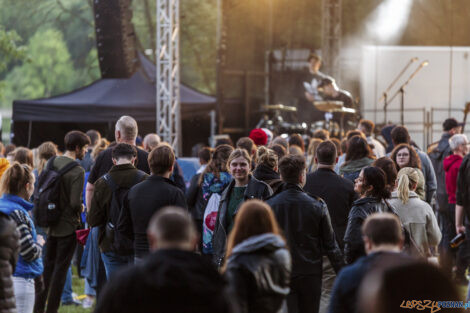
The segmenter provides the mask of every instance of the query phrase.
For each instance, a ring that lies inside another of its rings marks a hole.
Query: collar
[[[357,201],[354,201],[353,205],[359,205],[372,202],[376,203],[378,202],[376,198],[374,197],[364,197],[366,198],[362,198],[355,200]]]
[[[317,168],[316,172],[317,171],[326,172],[330,172],[336,174],[336,173],[333,169],[329,168]]]
[[[18,196],[10,194],[6,194],[0,199],[2,199],[16,203],[20,205],[27,211],[31,211],[34,205],[32,204],[34,203],[29,202]]]
[[[136,169],[135,166],[129,163],[130,164],[126,164],[114,165],[113,166],[110,171],[111,172],[124,171],[122,170]]]
[[[153,174],[146,179],[149,180],[150,180],[168,183],[176,187],[177,187],[175,183],[171,180],[162,176],[157,175]]]

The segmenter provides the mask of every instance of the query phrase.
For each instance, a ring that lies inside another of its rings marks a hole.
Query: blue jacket
[[[31,235],[36,242],[37,238],[37,235],[35,227],[33,222],[29,214],[33,207],[33,204],[17,196],[8,194],[0,198],[0,211],[10,216],[14,211],[18,210],[24,212],[28,219],[29,223],[31,226]],[[43,270],[43,265],[42,258],[40,257],[33,261],[29,262],[25,261],[20,253],[16,266],[15,273],[12,275],[18,277],[30,278],[34,278],[42,274]]]
[[[339,273],[335,280],[334,286],[331,295],[328,313],[354,313],[358,312],[357,303],[358,305],[358,294],[362,281],[366,275],[380,263],[380,261],[389,258],[397,258],[397,260],[410,260],[409,257],[400,253],[391,252],[387,252],[375,252],[360,258],[354,263],[343,268]]]

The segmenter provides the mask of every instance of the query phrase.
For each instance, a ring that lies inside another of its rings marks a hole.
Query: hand
[[[305,92],[305,96],[307,100],[312,102],[316,99],[314,99],[313,95],[308,92]]]
[[[44,246],[45,242],[45,241],[42,235],[37,235],[37,243],[42,246]]]
[[[456,232],[457,234],[461,233],[465,233],[465,226],[461,225],[456,225]]]

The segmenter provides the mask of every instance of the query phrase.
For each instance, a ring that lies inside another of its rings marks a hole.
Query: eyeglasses
[[[397,157],[403,158],[401,157],[407,157],[411,155],[408,153],[403,153],[401,154],[397,154]]]

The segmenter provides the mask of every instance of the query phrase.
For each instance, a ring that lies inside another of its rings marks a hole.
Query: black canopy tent
[[[100,79],[89,85],[69,93],[45,99],[27,100],[15,100],[13,104],[12,127],[12,141],[17,145],[34,147],[45,141],[50,140],[61,145],[66,132],[75,129],[85,131],[92,128],[99,131],[110,139],[114,139],[114,124],[121,115],[129,115],[135,118],[139,125],[139,132],[142,136],[150,132],[155,132],[156,109],[155,104],[156,95],[155,84],[155,66],[142,55],[140,61],[141,67],[129,79]],[[198,116],[206,116],[209,111],[215,108],[216,98],[201,93],[181,83],[180,87],[181,107],[181,114],[183,119],[190,120]],[[183,133],[189,133],[194,137],[198,137],[193,130],[183,130]],[[208,126],[201,138],[208,138]],[[184,122],[183,127],[192,124]]]

